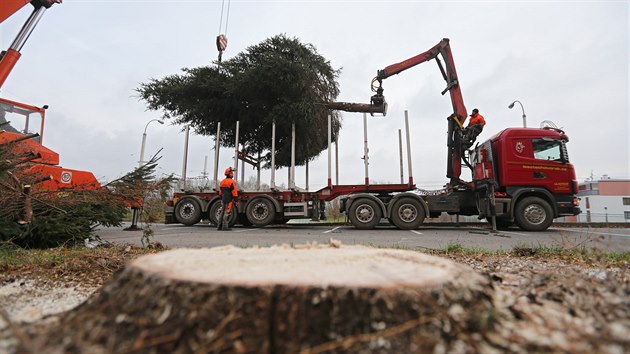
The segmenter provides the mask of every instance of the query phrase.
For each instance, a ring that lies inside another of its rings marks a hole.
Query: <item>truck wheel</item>
[[[194,199],[190,198],[184,198],[178,202],[175,208],[175,217],[178,222],[184,225],[189,226],[193,225],[197,223],[201,220],[201,213],[202,215],[201,207],[198,202]]]
[[[349,210],[348,216],[352,224],[358,229],[366,230],[375,228],[379,223],[382,216],[381,210],[378,204],[373,200],[362,198],[353,202]]]
[[[517,225],[524,230],[529,231],[542,231],[547,229],[553,222],[553,212],[551,206],[544,200],[538,197],[527,197],[518,202],[515,208],[515,220]]]
[[[218,219],[220,216],[222,209],[222,202],[218,201],[213,204],[212,205],[209,211],[209,221],[212,226],[217,226],[218,224]],[[229,222],[229,226],[231,227],[235,225],[237,221],[237,213],[233,212],[231,215]],[[235,208],[235,206],[232,207]]]
[[[275,218],[275,207],[271,201],[265,198],[256,198],[249,202],[246,208],[246,214],[248,219],[254,226],[259,227],[263,227],[268,225],[272,223]]]
[[[419,201],[413,198],[402,197],[396,201],[393,206],[391,216],[391,222],[400,229],[409,230],[417,229],[423,222],[425,217],[425,213],[424,209]]]

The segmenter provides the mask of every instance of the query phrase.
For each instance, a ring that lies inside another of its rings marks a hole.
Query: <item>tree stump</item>
[[[82,305],[71,311],[44,335],[34,339],[35,350],[70,353],[189,353],[408,353],[433,351],[437,347],[446,350],[490,328],[495,317],[491,303],[492,288],[489,279],[464,266],[448,260],[410,251],[351,246],[308,245],[299,247],[280,246],[244,249],[228,246],[209,249],[179,249],[141,257],[133,262],[111,282]]]

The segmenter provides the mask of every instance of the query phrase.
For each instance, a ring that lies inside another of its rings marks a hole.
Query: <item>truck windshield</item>
[[[541,139],[533,139],[532,142],[534,154],[535,159],[551,161],[568,162],[568,158],[565,145],[562,140],[558,140],[546,138]]]
[[[27,134],[32,134],[36,133],[41,135],[42,123],[42,113],[21,107],[5,102],[0,102],[0,130],[3,130],[16,133]],[[37,140],[40,138],[34,138]]]

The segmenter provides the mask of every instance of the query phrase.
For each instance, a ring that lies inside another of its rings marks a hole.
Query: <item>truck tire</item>
[[[209,221],[212,226],[217,226],[218,222],[218,219],[222,210],[222,204],[220,201],[216,201],[218,202],[213,203],[209,211]],[[231,227],[235,225],[237,221],[237,214],[235,209],[234,211],[231,215],[229,221],[229,227]],[[236,208],[234,205],[232,209]]]
[[[274,206],[272,202],[265,198],[255,198],[249,202],[246,208],[246,214],[247,218],[253,226],[259,227],[263,227],[271,224],[274,220],[276,211]]]
[[[518,202],[515,208],[515,220],[517,225],[522,229],[528,231],[544,231],[553,223],[553,211],[548,202],[538,197],[526,197]]]
[[[423,207],[419,201],[413,198],[404,197],[395,201],[392,208],[391,217],[391,222],[400,229],[409,230],[417,229],[423,222],[425,217],[425,212]]]
[[[184,198],[178,202],[175,207],[175,217],[178,222],[184,225],[189,226],[193,225],[197,223],[201,220],[201,213],[202,215],[201,207],[198,201],[192,198]]]
[[[379,224],[382,214],[380,207],[376,201],[365,198],[361,198],[354,201],[350,207],[348,216],[352,224],[358,229],[366,230],[375,228]]]

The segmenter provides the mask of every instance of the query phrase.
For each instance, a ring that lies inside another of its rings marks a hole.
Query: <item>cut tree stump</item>
[[[496,316],[491,305],[492,287],[490,280],[467,267],[445,259],[410,251],[339,245],[280,246],[244,249],[228,246],[209,249],[178,249],[141,257],[133,262],[111,282],[90,298],[87,302],[68,313],[44,334],[33,339],[35,347],[46,352],[85,353],[410,353],[452,349],[489,330]]]

